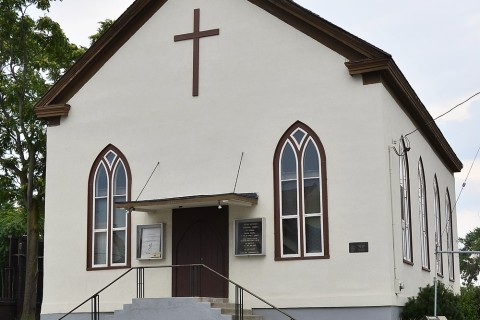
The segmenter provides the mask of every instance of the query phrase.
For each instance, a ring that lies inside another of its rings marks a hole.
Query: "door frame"
[[[210,224],[213,228],[217,229],[218,233],[221,238],[221,247],[224,248],[223,251],[224,260],[222,264],[223,270],[215,270],[227,278],[229,274],[229,256],[230,252],[229,243],[229,210],[228,206],[223,206],[220,209],[216,207],[200,207],[188,208],[172,209],[172,261],[173,265],[178,265],[177,247],[180,242],[189,228],[199,222],[206,220],[211,223],[213,218],[216,222]],[[172,297],[179,296],[177,291],[182,289],[177,287],[177,266],[172,269]],[[228,291],[229,282],[225,280],[222,291],[224,298],[228,298]],[[183,225],[179,226],[178,220],[182,218],[186,219],[187,222]],[[212,272],[201,267],[200,274],[206,273],[211,274]],[[208,262],[203,264],[208,266]]]

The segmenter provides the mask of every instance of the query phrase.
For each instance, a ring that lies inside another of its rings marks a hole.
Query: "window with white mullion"
[[[108,197],[109,191],[108,174],[105,166],[102,162],[98,167],[95,177],[94,185],[95,185],[93,231],[94,229],[93,249],[92,247],[93,256],[92,258],[94,266],[104,266],[108,264],[107,258],[108,246],[108,232],[109,218],[108,209],[110,204]]]
[[[280,204],[282,237],[281,241],[282,251],[282,256],[288,256],[290,257],[299,256],[300,252],[299,239],[300,241],[299,209],[298,192],[299,188],[298,173],[298,165],[296,153],[294,147],[290,141],[287,141],[284,146],[281,155],[280,168],[280,188],[281,200]]]
[[[424,173],[422,159],[420,159],[418,166],[418,173],[419,187],[418,191],[419,203],[420,234],[421,240],[421,252],[422,268],[426,270],[430,269],[429,249],[428,228],[428,223],[426,201],[426,191]]]
[[[295,122],[282,137],[277,145],[274,158],[275,204],[275,260],[302,259],[320,259],[329,258],[328,229],[328,211],[326,197],[326,171],[325,152],[319,138],[309,127],[300,122]]]
[[[453,251],[453,237],[452,216],[452,212],[450,198],[448,188],[447,188],[445,200],[445,206],[446,224],[447,246],[447,251]],[[448,259],[449,277],[449,279],[453,281],[455,280],[454,273],[454,258],[453,253],[448,253],[447,255]]]
[[[434,178],[434,204],[435,226],[435,252],[442,251],[443,247],[442,242],[441,215],[440,208],[440,201],[438,184],[436,176]],[[437,272],[438,275],[443,276],[443,255],[438,253],[435,257]]]
[[[127,198],[127,189],[128,183],[125,169],[122,161],[120,159],[115,166],[112,183],[113,187],[113,203],[111,210],[111,218],[112,222],[111,235],[111,261],[112,265],[125,265],[126,261],[126,242],[127,218],[127,210],[120,208],[115,208],[115,202],[125,202]]]
[[[409,184],[408,171],[408,167],[407,148],[406,148],[403,140],[401,140],[400,145],[400,181],[401,209],[402,242],[403,259],[407,262],[413,262],[412,253],[411,224],[410,220],[411,216],[410,211]]]
[[[87,270],[126,267],[130,266],[130,245],[129,241],[130,235],[130,217],[125,209],[116,208],[115,203],[120,202],[125,202],[130,200],[131,177],[129,165],[125,157],[119,149],[112,145],[108,145],[97,157],[93,163],[89,178],[88,189],[89,198],[88,217],[88,249]]]
[[[316,146],[311,138],[309,138],[304,149],[302,157],[303,200],[304,252],[305,256],[312,256],[321,255],[323,252],[323,246],[322,235],[323,231],[322,214],[321,210],[322,206],[321,199],[320,163],[319,152]]]

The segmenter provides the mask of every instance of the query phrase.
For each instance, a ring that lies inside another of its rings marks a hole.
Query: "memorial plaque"
[[[152,225],[137,225],[137,259],[140,260],[164,259],[164,224],[156,224]]]
[[[349,252],[352,253],[363,253],[368,252],[368,242],[352,242],[350,243],[349,244]]]
[[[235,255],[237,256],[260,255],[264,255],[265,240],[264,227],[264,218],[260,218],[256,219],[251,219],[235,220],[234,224],[235,248]]]

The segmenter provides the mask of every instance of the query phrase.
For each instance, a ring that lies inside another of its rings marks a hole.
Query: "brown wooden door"
[[[203,264],[218,272],[228,278],[228,207],[224,206],[221,210],[216,207],[209,207],[182,209],[173,210],[173,236],[172,234],[173,262],[174,265],[198,264]],[[201,267],[198,277],[198,291],[196,292],[199,296],[210,297],[220,297],[224,298],[228,297],[228,283],[217,275]],[[185,267],[173,268],[172,276],[173,280],[172,296],[192,296],[191,285],[192,287],[191,268]]]

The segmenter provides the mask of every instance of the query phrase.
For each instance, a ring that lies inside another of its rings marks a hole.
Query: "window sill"
[[[86,271],[97,271],[112,270],[125,269],[129,269],[130,267],[130,265],[125,265],[127,266],[120,266],[102,267],[88,267],[87,266]]]
[[[426,272],[431,272],[431,269],[430,268],[422,267],[422,270]]]
[[[329,255],[325,255],[323,256],[317,256],[299,257],[275,257],[275,261],[282,261],[299,260],[305,260],[322,259],[330,259]]]
[[[408,265],[413,266],[414,265],[413,261],[405,260],[404,258],[403,262]]]

